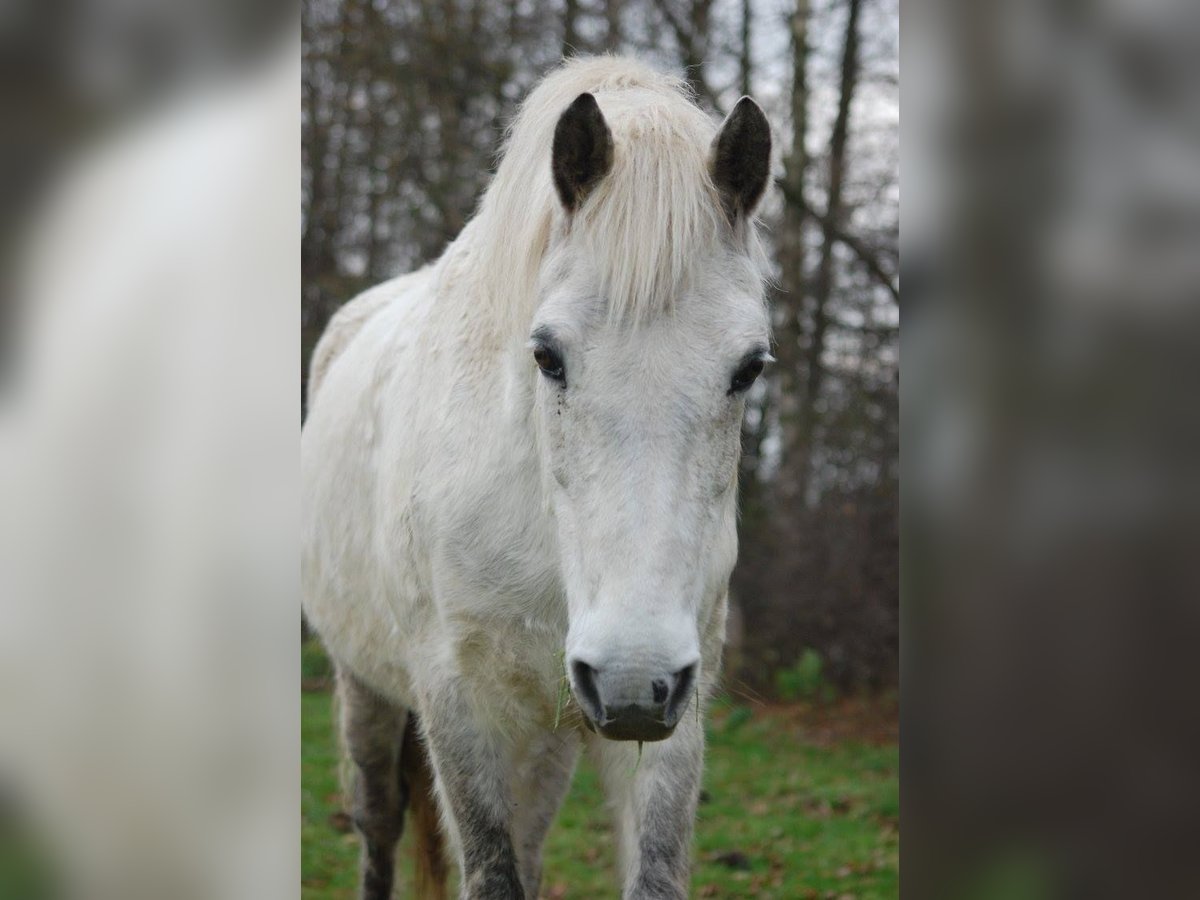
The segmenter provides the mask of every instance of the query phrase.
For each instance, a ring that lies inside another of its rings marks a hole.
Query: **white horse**
[[[461,871],[463,898],[537,898],[541,875],[541,846],[582,749],[595,761],[613,809],[626,898],[676,898],[688,895],[691,835],[704,755],[700,704],[720,670],[728,581],[736,556],[736,480],[745,392],[768,361],[769,322],[763,295],[764,261],[753,216],[769,182],[770,129],[759,107],[745,97],[720,127],[691,102],[684,84],[627,59],[603,58],[568,62],[535,87],[511,129],[505,156],[477,214],[435,264],[364,293],[335,316],[313,358],[311,410],[302,436],[304,609],[339,669],[343,736],[356,770],[354,818],[363,838],[362,897],[378,900],[391,895],[394,851],[407,801],[419,808],[430,780]],[[422,832],[434,894],[445,890],[435,842]]]

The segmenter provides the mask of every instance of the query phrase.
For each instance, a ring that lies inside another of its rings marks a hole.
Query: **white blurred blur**
[[[904,685],[905,895],[914,897],[1111,898],[1200,896],[1200,878],[1190,856],[1200,822],[1200,511],[1200,69],[1200,6],[1192,0],[955,2],[915,0],[903,12],[904,334]]]
[[[43,112],[5,143],[6,184],[21,215],[3,220],[5,285],[14,301],[6,311],[0,429],[0,896],[113,898],[294,897],[299,892],[296,541],[298,396],[295,354],[298,338],[299,43],[294,13],[281,5],[120,2],[83,3],[61,20],[36,8],[13,10],[35,64],[5,86],[2,98]]]

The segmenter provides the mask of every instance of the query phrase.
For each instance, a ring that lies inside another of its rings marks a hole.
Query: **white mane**
[[[536,280],[560,206],[551,179],[551,149],[555,127],[562,112],[582,92],[594,93],[614,138],[614,165],[579,211],[572,225],[591,247],[611,316],[639,321],[666,307],[686,288],[693,263],[715,247],[724,226],[717,193],[709,174],[709,151],[717,125],[692,102],[687,83],[631,60],[611,57],[573,59],[546,77],[530,94],[510,128],[502,161],[470,231],[474,240],[484,241],[472,254],[476,277],[496,310],[527,324],[535,299]]]

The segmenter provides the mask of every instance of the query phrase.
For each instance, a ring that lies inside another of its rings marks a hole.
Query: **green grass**
[[[838,728],[826,729],[822,717],[836,718],[837,708],[822,710],[807,706],[766,709],[718,707],[710,724],[704,788],[707,800],[700,805],[696,830],[693,897],[822,898],[877,900],[898,897],[898,751],[890,734],[837,736]],[[328,693],[303,694],[302,753],[302,895],[305,900],[353,899],[356,879],[357,838],[338,831],[337,751]],[[613,844],[597,778],[585,761],[581,763],[571,790],[546,844],[543,896],[547,898],[616,898]],[[402,845],[397,895],[403,897],[410,866],[407,847]]]

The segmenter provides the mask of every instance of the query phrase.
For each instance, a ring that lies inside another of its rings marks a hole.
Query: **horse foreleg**
[[[436,775],[437,788],[443,812],[453,833],[462,874],[461,893],[462,900],[526,900],[512,838],[513,808],[509,787],[509,760],[503,741],[476,723],[469,705],[451,681],[423,699],[421,714],[428,746]]]
[[[360,871],[360,897],[364,900],[390,900],[393,886],[395,849],[402,832],[406,796],[400,773],[399,758],[407,717],[407,711],[382,698],[344,669],[338,668],[338,678],[341,706],[341,726],[344,742],[355,767],[352,818],[362,840]]]
[[[664,741],[642,745],[641,752],[633,742],[613,742],[591,737],[588,750],[598,766],[614,816],[624,885],[624,900],[682,900],[688,896],[692,832],[699,792],[703,757],[703,731],[692,712],[685,714],[673,735]]]
[[[542,845],[570,784],[578,756],[580,741],[576,729],[564,729],[537,737],[528,751],[526,759],[517,766],[513,781],[514,818],[513,825],[513,838],[518,857],[520,870],[527,898],[539,897],[542,869]]]

